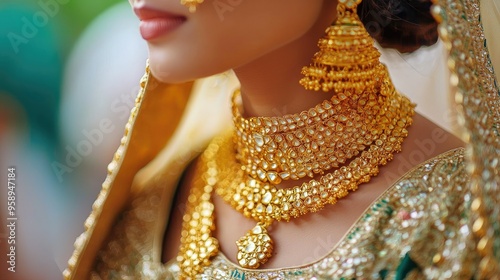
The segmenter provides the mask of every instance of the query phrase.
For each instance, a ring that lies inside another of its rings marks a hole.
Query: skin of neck
[[[336,17],[336,6],[327,1],[323,12],[311,28],[304,34],[295,40],[243,66],[233,69],[241,84],[241,94],[243,106],[242,116],[247,117],[258,117],[263,116],[274,117],[297,113],[307,110],[324,101],[331,98],[334,92],[312,91],[305,90],[298,82],[302,78],[301,69],[310,64],[313,56],[319,49],[317,45],[318,40],[324,36],[326,29]]]

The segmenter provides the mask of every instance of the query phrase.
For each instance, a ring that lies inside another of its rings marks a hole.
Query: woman
[[[204,1],[182,1],[193,13],[176,1],[136,1],[131,2],[141,21],[141,33],[149,43],[150,63],[122,143],[109,167],[109,175],[86,223],[86,233],[77,240],[75,253],[65,274],[68,279],[107,279],[122,278],[143,279],[184,278],[225,279],[440,278],[479,279],[497,277],[498,212],[494,202],[498,195],[498,103],[492,71],[488,71],[476,5],[458,2],[445,10],[436,9],[437,14],[446,15],[442,33],[451,50],[452,82],[463,110],[468,152],[465,157],[462,142],[414,112],[411,102],[395,90],[355,12],[358,1]],[[233,127],[224,119],[221,107],[216,105],[222,93],[229,93],[234,90],[232,105]],[[240,87],[225,74],[192,83],[180,83],[219,73],[232,68],[239,81]],[[331,21],[335,23],[320,42],[318,52],[316,42]],[[481,108],[481,101],[487,101],[489,108]],[[458,42],[457,34],[469,35]],[[482,58],[486,63],[471,63]]]

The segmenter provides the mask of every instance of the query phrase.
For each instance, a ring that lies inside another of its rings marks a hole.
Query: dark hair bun
[[[405,48],[417,48],[423,45],[431,45],[435,43],[438,37],[437,30],[437,24],[429,11],[432,5],[431,0],[363,0],[359,6],[357,11],[359,16],[369,33],[373,37],[383,46],[398,48],[399,45]]]

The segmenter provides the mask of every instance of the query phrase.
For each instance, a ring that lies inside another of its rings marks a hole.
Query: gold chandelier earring
[[[195,12],[197,7],[205,1],[203,0],[181,0],[181,4],[187,7],[188,7],[190,12],[193,13]]]
[[[308,90],[312,90],[317,91],[322,90],[326,92],[332,90],[345,93],[349,96],[350,93],[360,93],[366,90],[372,91],[382,83],[385,68],[379,61],[380,54],[373,44],[374,42],[363,25],[356,12],[357,7],[361,0],[339,0],[337,8],[338,16],[334,24],[327,29],[325,37],[321,39],[318,44],[320,49],[314,56],[311,65],[303,68],[302,73],[305,77],[300,80],[300,84]]]

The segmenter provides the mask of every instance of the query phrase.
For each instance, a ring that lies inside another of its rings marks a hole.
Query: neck
[[[302,67],[310,64],[312,56],[318,51],[317,42],[324,34],[326,28],[330,22],[329,17],[323,17],[327,20],[318,21],[307,33],[295,40],[275,50],[248,64],[234,70],[241,84],[241,93],[243,104],[243,113],[244,117],[272,116],[282,116],[288,114],[298,113],[313,107],[332,96],[334,92],[314,92],[306,90],[298,83],[302,76],[301,71]]]

